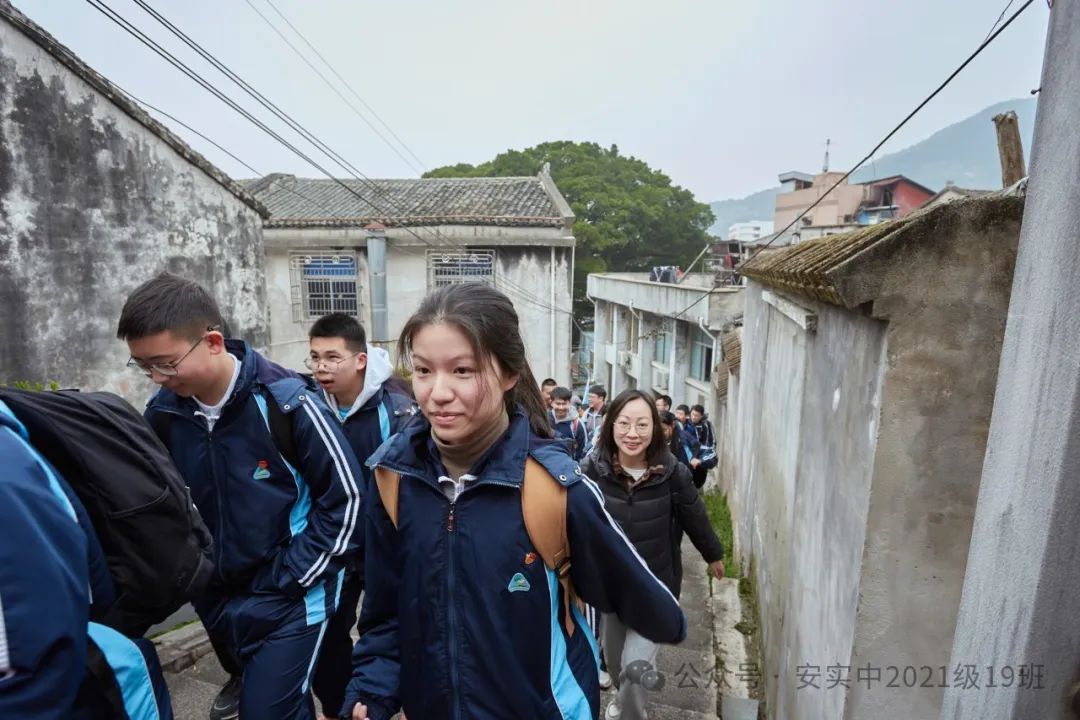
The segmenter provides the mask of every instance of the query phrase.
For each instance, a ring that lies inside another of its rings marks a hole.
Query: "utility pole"
[[[829,171],[829,152],[831,141],[828,137],[826,141],[825,152],[823,167],[823,172],[826,173]]]
[[[1080,133],[1076,133],[1076,118],[1080,117],[1080,1],[1058,0],[1051,9],[1026,202],[997,381],[997,386],[946,690],[940,717],[944,720],[981,720],[992,718],[1055,720],[1079,717],[1080,639],[1080,400],[1080,298],[1075,285],[1080,272]],[[960,684],[953,673],[968,664],[979,673],[977,685]]]
[[[1002,175],[1003,187],[1010,187],[1027,175],[1021,138],[1017,116],[1015,112],[1011,110],[994,116],[993,121],[996,127],[997,139]]]

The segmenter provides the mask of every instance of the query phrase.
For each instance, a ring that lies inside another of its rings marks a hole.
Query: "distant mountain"
[[[950,181],[961,187],[979,189],[996,189],[1001,185],[1000,167],[992,116],[1013,109],[1018,115],[1025,153],[1025,160],[1029,163],[1036,106],[1035,98],[1020,98],[996,104],[939,131],[924,140],[898,152],[883,156],[866,165],[852,176],[851,182],[865,182],[872,179],[902,174],[936,191],[942,188]],[[722,237],[732,223],[756,220],[769,220],[773,217],[775,198],[781,188],[773,187],[739,199],[731,199],[710,203],[717,220],[708,232]],[[778,172],[799,168],[778,168]]]

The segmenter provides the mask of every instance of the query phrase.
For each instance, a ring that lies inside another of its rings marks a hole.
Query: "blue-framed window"
[[[330,313],[342,313],[357,317],[359,310],[358,266],[355,255],[343,254],[300,255],[294,259],[294,265],[299,267],[299,292],[302,308],[303,319],[316,319]]]

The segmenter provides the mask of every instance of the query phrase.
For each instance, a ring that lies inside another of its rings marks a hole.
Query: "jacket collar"
[[[468,473],[478,477],[477,484],[493,483],[519,485],[523,481],[526,458],[531,455],[544,465],[553,476],[567,475],[567,469],[559,464],[571,461],[563,443],[557,440],[541,438],[532,434],[528,417],[520,405],[511,417],[507,431],[477,461]],[[437,483],[438,476],[445,474],[438,452],[430,436],[431,424],[421,415],[376,451],[366,463],[371,468],[382,466],[392,470],[417,476]]]

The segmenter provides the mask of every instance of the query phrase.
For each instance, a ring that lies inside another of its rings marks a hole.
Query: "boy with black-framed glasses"
[[[117,335],[128,343],[132,364],[161,387],[147,407],[146,417],[168,448],[214,538],[216,581],[194,606],[232,677],[210,712],[215,720],[242,715],[263,720],[308,720],[315,715],[309,685],[328,620],[334,614],[346,563],[363,535],[363,487],[359,464],[327,406],[299,375],[267,360],[242,340],[225,340],[221,315],[213,298],[197,283],[166,273],[145,282],[128,297],[121,314]]]
[[[339,312],[321,317],[309,330],[309,356],[304,363],[322,390],[325,401],[339,419],[346,437],[361,466],[365,494],[371,490],[371,471],[363,464],[387,439],[398,432],[417,410],[407,383],[394,377],[389,354],[382,348],[368,346],[364,328],[356,318]],[[350,633],[357,619],[357,608],[363,588],[363,551],[355,554],[347,567],[338,609],[328,625],[312,685],[325,716],[332,717],[344,703],[346,687],[351,677],[351,658],[353,643]]]

